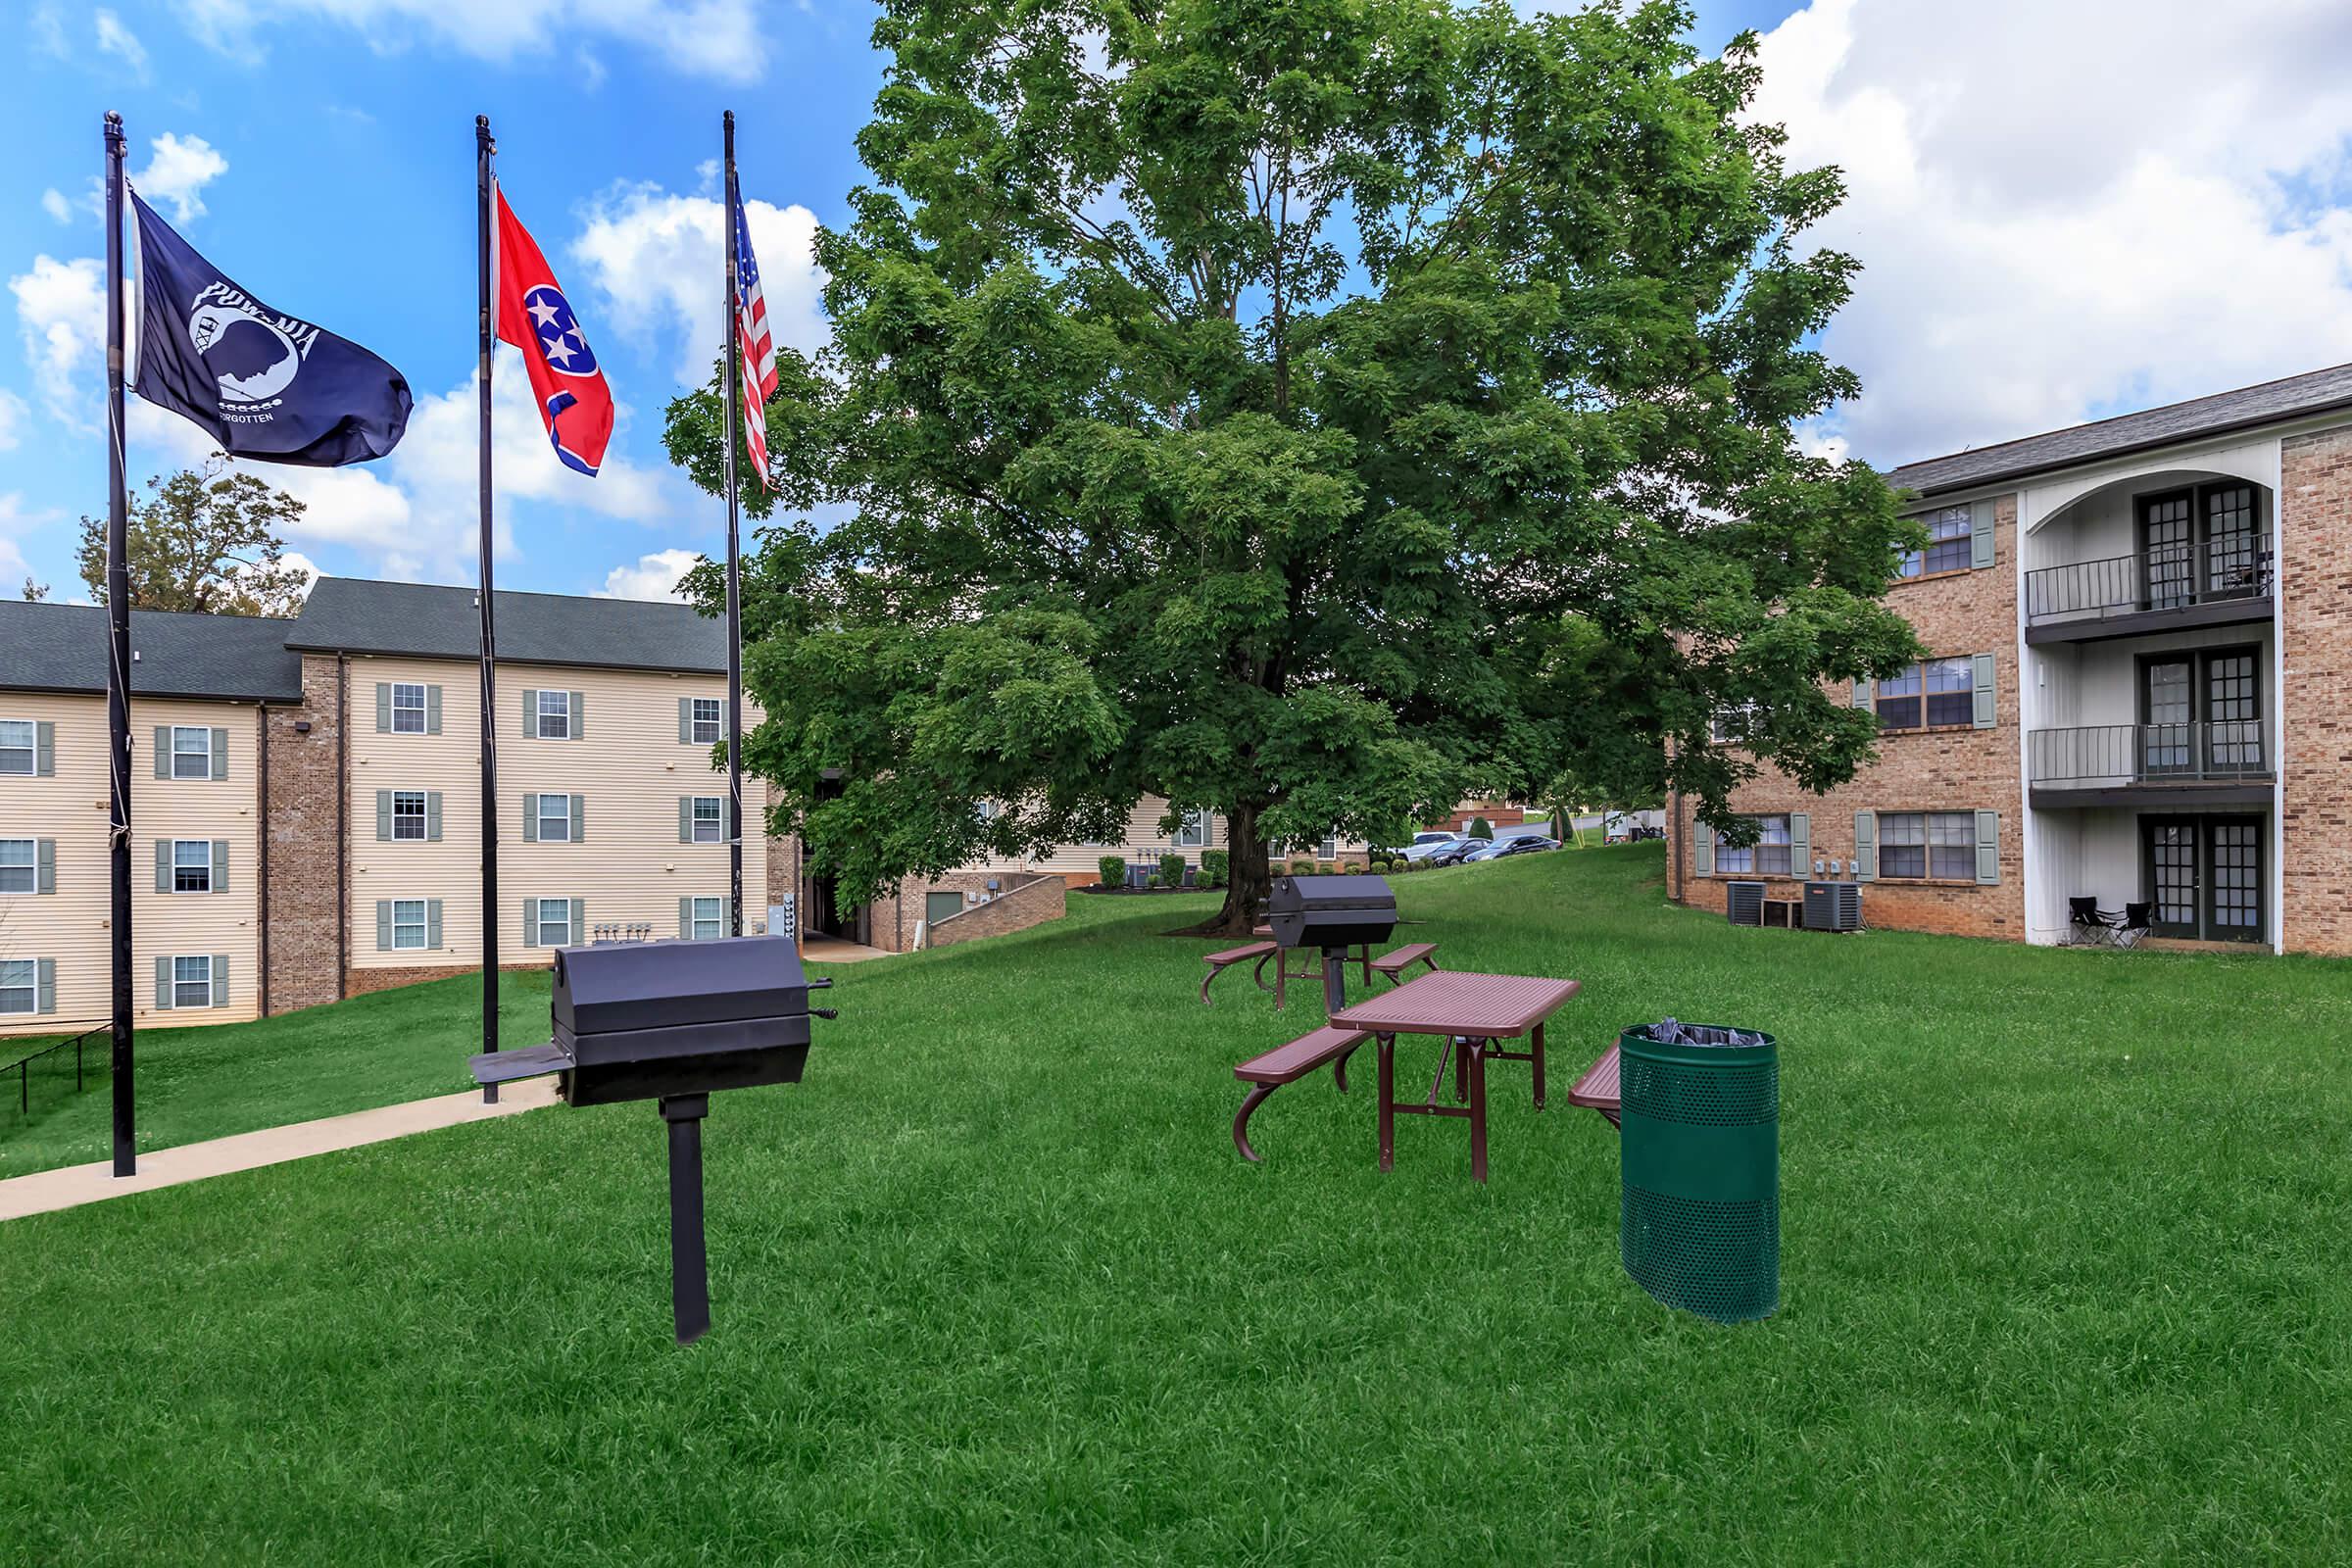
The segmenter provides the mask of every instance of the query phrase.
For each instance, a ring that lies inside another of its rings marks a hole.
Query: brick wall
[[[2347,711],[2346,693],[2352,690],[2352,428],[2285,439],[2282,445],[2278,582],[2283,679],[2281,709],[2284,755],[2280,930],[2288,950],[2352,956],[2352,714]]]
[[[2016,499],[2007,495],[1995,502],[1995,560],[1992,567],[1898,584],[1888,590],[1886,603],[1913,622],[1931,658],[1991,653],[1996,659],[1995,725],[1888,733],[1880,742],[1879,760],[1828,795],[1813,796],[1771,768],[1734,795],[1733,806],[1745,814],[1809,813],[1812,858],[1850,864],[1855,851],[1855,811],[1997,810],[2000,814],[1998,885],[1877,880],[1864,886],[1864,920],[1873,927],[2025,940],[2016,592]],[[1696,802],[1678,797],[1668,809],[1669,888],[1684,904],[1721,913],[1726,902],[1725,881],[1754,877],[1694,876],[1690,833]],[[1800,879],[1764,878],[1769,899],[1801,899]],[[1850,701],[1850,688],[1839,687],[1838,698]]]
[[[1034,877],[1015,887],[1008,887],[996,898],[976,906],[967,905],[963,911],[930,928],[928,940],[932,947],[944,947],[978,939],[1004,935],[1062,917],[1066,911],[1067,887],[1061,878],[1051,874]]]
[[[332,1002],[341,996],[338,927],[338,885],[345,825],[341,819],[338,660],[330,655],[305,655],[302,660],[303,705],[264,710],[264,744],[269,795],[263,845],[269,858],[266,921],[269,1011],[278,1013]],[[298,733],[296,723],[308,721],[309,733]]]

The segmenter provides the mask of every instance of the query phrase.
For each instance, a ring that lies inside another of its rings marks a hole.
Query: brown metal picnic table
[[[1394,1164],[1394,1118],[1396,1113],[1466,1117],[1470,1123],[1472,1172],[1478,1182],[1488,1178],[1486,1062],[1494,1058],[1530,1061],[1533,1069],[1535,1105],[1545,1105],[1544,1022],[1581,989],[1577,981],[1450,970],[1427,973],[1389,992],[1365,998],[1330,1015],[1330,1025],[1373,1033],[1378,1055],[1380,1167],[1386,1172]],[[1447,1043],[1425,1102],[1398,1102],[1395,1094],[1395,1044],[1398,1034],[1433,1034]],[[1467,1105],[1441,1105],[1437,1101],[1449,1058],[1455,1065],[1455,1098]],[[1498,1042],[1529,1036],[1528,1052],[1499,1050]]]

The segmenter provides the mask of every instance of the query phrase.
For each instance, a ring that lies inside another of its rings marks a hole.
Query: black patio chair
[[[2068,945],[2115,946],[2127,918],[2124,913],[2098,908],[2096,897],[2071,897]]]
[[[2112,945],[2129,949],[2136,946],[2151,931],[2152,902],[2129,902],[2126,906],[2120,925],[2111,934]]]

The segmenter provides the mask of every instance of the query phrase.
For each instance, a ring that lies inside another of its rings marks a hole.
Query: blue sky
[[[812,222],[835,222],[859,172],[852,143],[880,76],[868,6],[838,0],[24,0],[0,9],[0,270],[15,330],[0,339],[0,592],[28,572],[73,598],[74,517],[105,504],[98,354],[100,223],[90,208],[103,110],[122,111],[143,190],[211,261],[264,299],[368,345],[406,372],[420,403],[407,442],[384,463],[332,472],[265,468],[312,508],[291,545],[327,572],[469,581],[472,530],[473,115],[493,117],[508,195],[562,275],[624,412],[605,475],[588,481],[557,467],[520,389],[519,362],[501,364],[502,584],[562,592],[662,592],[679,564],[721,540],[720,510],[668,471],[659,447],[662,407],[716,353],[716,207],[709,175],[722,108],[738,111],[740,163],[771,303],[786,341],[822,340],[806,242]],[[1710,49],[1744,25],[1767,31],[1765,115],[1789,124],[1796,161],[1844,165],[1856,194],[1823,237],[1863,255],[1865,285],[1827,342],[1866,377],[1866,397],[1808,433],[1824,447],[1889,462],[2352,359],[2352,224],[2345,180],[2352,102],[2324,66],[2352,57],[2352,8],[2252,0],[2224,24],[2191,0],[2147,0],[2148,27],[2120,36],[2097,0],[1984,0],[1967,30],[1914,0],[1732,1],[1703,8],[1696,35]],[[194,427],[133,405],[131,469],[138,477],[202,456]],[[2154,122],[2131,83],[2187,70],[2204,84],[2187,104]]]

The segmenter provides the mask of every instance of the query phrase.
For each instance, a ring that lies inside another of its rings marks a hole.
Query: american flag
[[[778,371],[762,290],[739,190],[729,193],[736,240],[735,329],[741,358],[743,409],[748,458],[763,484],[772,489],[765,440],[764,403],[778,388]]]

